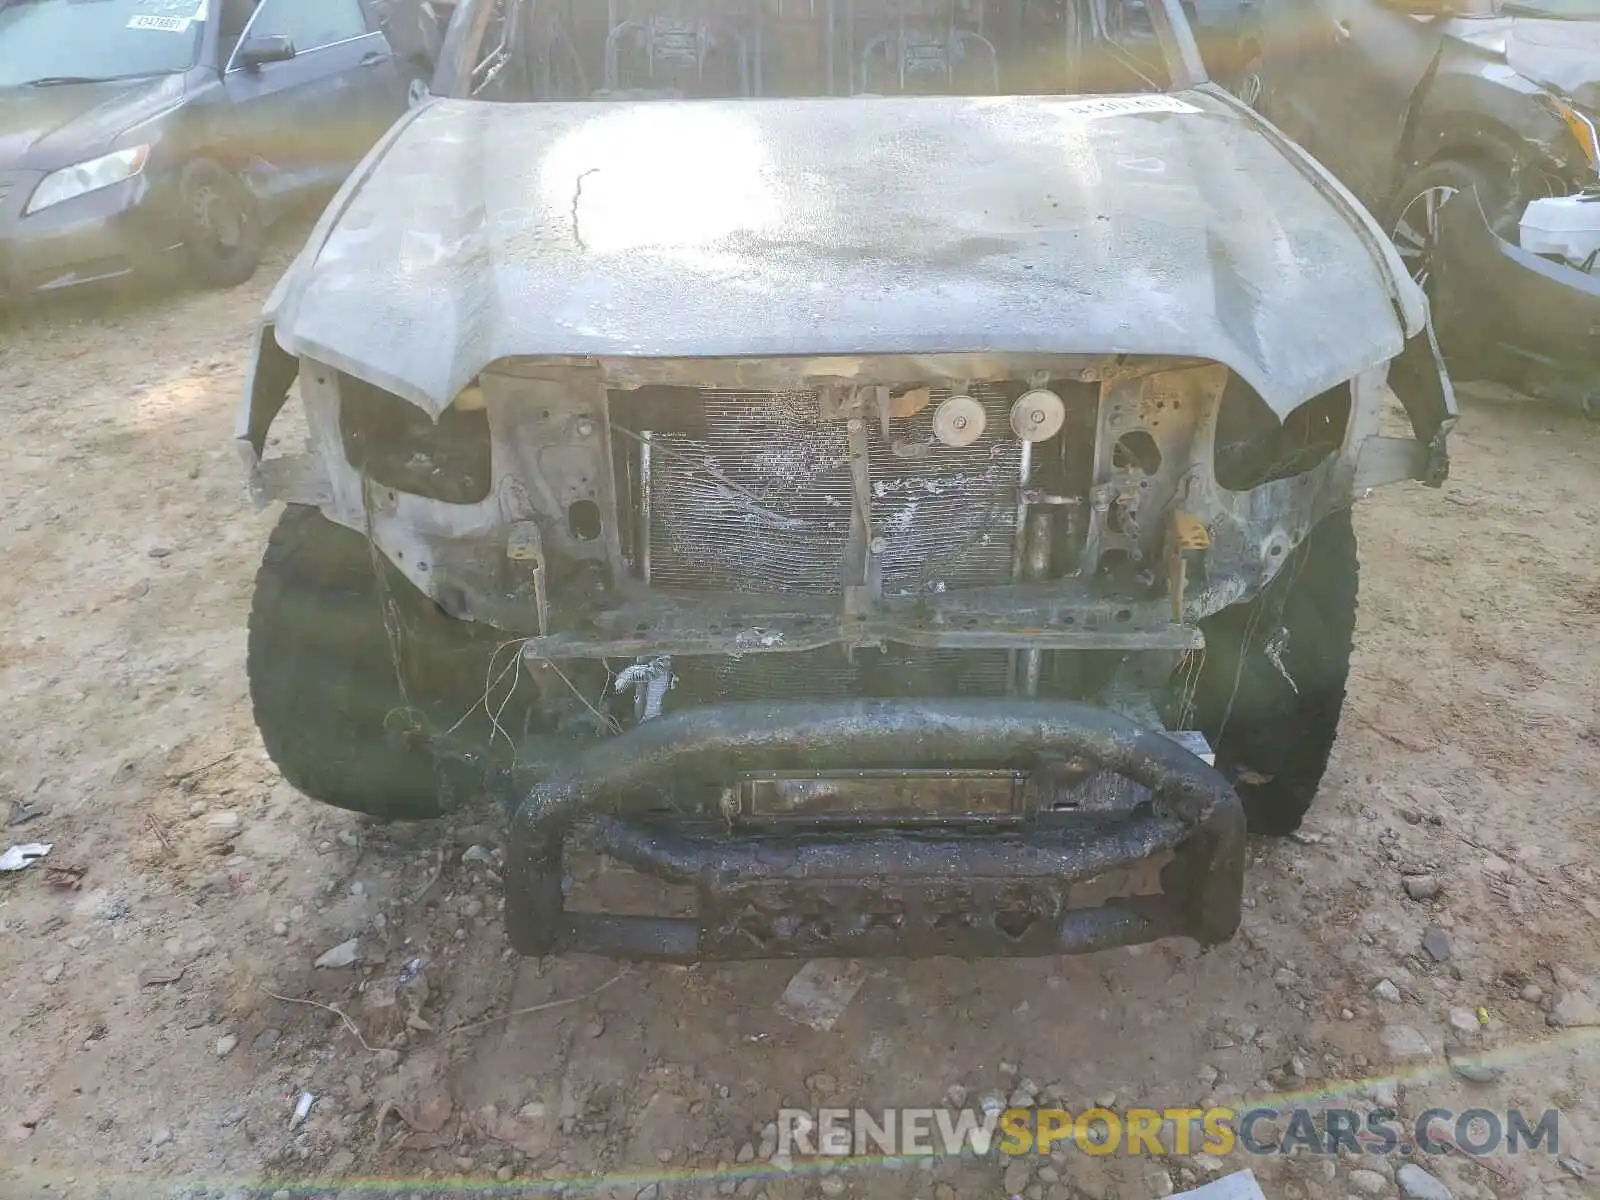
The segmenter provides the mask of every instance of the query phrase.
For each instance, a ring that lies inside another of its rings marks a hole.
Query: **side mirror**
[[[252,35],[240,47],[237,56],[239,64],[246,69],[255,70],[268,63],[288,61],[296,57],[296,51],[291,39],[284,35]]]

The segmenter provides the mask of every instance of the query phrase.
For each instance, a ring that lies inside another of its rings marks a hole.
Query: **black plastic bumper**
[[[569,951],[684,961],[766,957],[987,956],[1079,953],[1182,935],[1208,945],[1231,938],[1239,921],[1246,823],[1232,786],[1202,760],[1164,736],[1107,711],[1065,701],[949,700],[744,705],[693,709],[654,720],[563,763],[516,809],[507,869],[507,923],[513,946],[525,955]],[[723,785],[750,771],[873,768],[1035,768],[1045,755],[1088,759],[1149,789],[1149,801],[1123,813],[1049,812],[1012,827],[736,829],[673,824],[638,814],[637,805],[675,785]],[[618,916],[565,911],[562,859],[569,838],[660,879],[695,887],[695,917]],[[1078,902],[1108,876],[1159,860],[1159,888],[1090,905]]]

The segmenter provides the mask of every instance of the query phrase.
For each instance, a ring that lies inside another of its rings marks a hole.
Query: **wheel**
[[[223,288],[239,286],[253,276],[260,262],[264,237],[259,207],[249,189],[224,167],[214,161],[201,159],[187,164],[180,181],[183,241],[194,275],[206,286]]]
[[[1175,677],[1168,718],[1178,727],[1199,728],[1214,747],[1218,769],[1236,784],[1253,834],[1286,835],[1299,827],[1315,796],[1333,746],[1345,696],[1357,607],[1358,561],[1350,511],[1344,510],[1326,517],[1287,558],[1276,577],[1257,599],[1229,607],[1201,622],[1206,648],[1187,658]]]
[[[429,61],[418,54],[398,59],[398,65],[402,79],[406,82],[406,105],[408,109],[415,108],[430,98],[430,86],[434,70]]]
[[[1264,59],[1261,49],[1252,42],[1245,45],[1240,51],[1238,68],[1230,74],[1224,86],[1243,103],[1260,114],[1265,111]]]
[[[1428,295],[1435,329],[1446,357],[1457,370],[1468,363],[1479,366],[1494,340],[1468,280],[1452,278],[1448,263],[1443,262],[1439,239],[1439,215],[1444,206],[1462,196],[1471,197],[1474,193],[1491,221],[1510,204],[1510,187],[1488,167],[1460,159],[1440,159],[1413,173],[1402,185],[1393,204],[1390,225],[1393,240],[1414,279]]]
[[[249,625],[248,675],[255,718],[266,749],[288,782],[316,800],[386,819],[428,819],[481,792],[492,737],[487,711],[481,704],[492,655],[505,639],[499,634],[446,616],[370,548],[365,537],[327,520],[317,509],[290,505],[272,534],[257,576]],[[509,704],[499,716],[500,725],[514,736],[522,729]],[[502,697],[516,678],[513,672],[493,692]],[[495,667],[522,667],[502,652]]]

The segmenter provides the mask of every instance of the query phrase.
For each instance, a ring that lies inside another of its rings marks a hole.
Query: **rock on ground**
[[[1410,1200],[1454,1200],[1451,1190],[1440,1180],[1415,1164],[1408,1163],[1401,1166],[1396,1173],[1396,1180],[1400,1187],[1401,1195]]]

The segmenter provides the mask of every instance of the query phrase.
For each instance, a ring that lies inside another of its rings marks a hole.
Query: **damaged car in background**
[[[462,0],[446,36],[433,98],[407,114],[338,195],[265,307],[237,433],[258,500],[287,502],[259,571],[248,638],[251,697],[264,743],[288,780],[312,798],[389,819],[426,818],[488,793],[511,808],[505,912],[515,948],[685,960],[765,956],[1058,954],[1186,935],[1208,945],[1232,936],[1240,914],[1246,828],[1282,834],[1300,825],[1329,760],[1344,694],[1355,618],[1358,561],[1349,505],[1373,486],[1409,479],[1442,482],[1454,404],[1427,332],[1426,301],[1378,224],[1310,158],[1206,77],[1178,0],[1151,4],[1161,69],[1109,36],[1089,7],[961,2],[533,4]],[[310,435],[305,453],[266,454],[295,381]],[[1403,437],[1379,432],[1387,409],[1410,418]]]
[[[1258,97],[1265,114],[1315,155],[1386,221],[1413,274],[1428,292],[1439,340],[1456,378],[1496,378],[1577,406],[1594,419],[1600,412],[1600,0],[1288,0],[1266,25],[1266,48]]]

